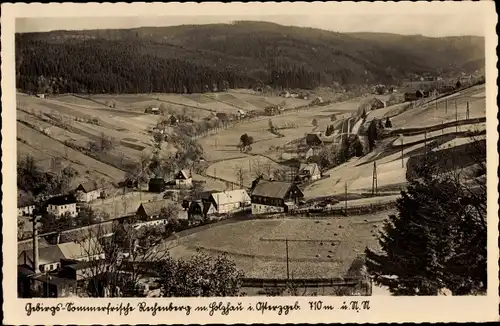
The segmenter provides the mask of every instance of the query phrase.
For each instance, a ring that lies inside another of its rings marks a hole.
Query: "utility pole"
[[[288,239],[285,239],[286,249],[286,265],[287,279],[291,278],[289,276],[289,261],[288,244]]]
[[[403,158],[404,152],[404,139],[402,134],[400,135],[401,143],[401,163],[403,169],[404,167],[404,156]]]
[[[348,189],[347,182],[345,182],[345,199],[344,197],[345,203],[345,214],[347,217],[347,193]]]
[[[377,174],[376,161],[374,161],[373,173],[372,188],[372,195],[376,195],[378,192],[378,185]]]
[[[470,117],[469,105],[469,101],[467,101],[466,104],[467,105],[466,108],[466,119],[468,120]]]
[[[455,114],[456,128],[456,132],[458,132],[458,113],[457,102],[455,99]]]
[[[426,155],[427,153],[427,129],[425,129],[424,134],[424,149]]]
[[[445,104],[445,113],[447,113],[448,109],[448,99],[446,99]]]

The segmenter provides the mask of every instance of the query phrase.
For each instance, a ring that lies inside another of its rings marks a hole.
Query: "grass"
[[[250,186],[252,181],[257,177],[256,172],[260,169],[267,177],[269,169],[272,175],[273,171],[280,169],[282,166],[263,156],[249,156],[247,157],[221,161],[213,164],[208,167],[206,171],[208,175],[239,183],[239,179],[235,172],[241,167],[243,174],[243,186]]]
[[[285,242],[278,240],[289,239],[289,262],[290,272],[293,277],[337,277],[344,274],[356,256],[363,252],[366,246],[377,246],[376,235],[376,230],[388,213],[384,212],[368,216],[351,217],[347,219],[338,219],[334,218],[318,220],[300,219],[260,220],[242,221],[214,227],[198,232],[177,240],[177,246],[171,249],[170,253],[175,257],[180,258],[189,256],[200,250],[210,254],[217,254],[226,252],[245,273],[245,277],[259,277],[263,278],[286,277]]]

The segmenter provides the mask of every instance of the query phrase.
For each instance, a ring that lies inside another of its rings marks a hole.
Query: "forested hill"
[[[369,33],[343,34],[311,28],[288,27],[272,23],[246,21],[231,24],[189,25],[169,27],[148,27],[123,30],[58,31],[43,33],[16,34],[17,88],[29,92],[135,93],[152,92],[200,92],[233,88],[244,88],[260,85],[275,87],[310,89],[322,85],[330,85],[334,82],[350,84],[390,83],[415,74],[446,72],[452,70],[472,71],[484,67],[484,39],[480,37],[462,37],[436,38]]]

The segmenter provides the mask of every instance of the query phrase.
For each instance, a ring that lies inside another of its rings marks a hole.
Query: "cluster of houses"
[[[70,193],[51,197],[46,200],[45,204],[47,212],[59,217],[67,215],[74,217],[78,216],[78,203],[88,203],[102,197],[103,193],[103,189],[94,181],[89,181],[84,183],[79,184],[77,188]],[[17,208],[18,210],[18,216],[32,216],[35,210],[35,202],[33,198],[26,194],[18,194]]]

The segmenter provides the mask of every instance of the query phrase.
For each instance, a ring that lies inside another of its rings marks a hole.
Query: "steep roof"
[[[82,190],[86,193],[97,190],[99,188],[97,182],[92,180],[91,180],[84,183],[80,184],[78,188],[76,189],[80,189]]]
[[[52,205],[57,205],[76,204],[77,202],[75,196],[71,195],[61,195],[63,196],[58,196],[50,198],[47,202],[47,204]]]
[[[226,114],[228,113],[220,112],[216,114],[216,117],[221,120],[223,121],[227,121],[229,120],[229,116]]]
[[[33,241],[31,240],[27,241],[24,241],[18,242],[18,255],[22,253],[24,251],[28,251],[32,250],[33,246]],[[44,238],[40,237],[39,237],[38,241],[39,249],[47,247],[51,246],[50,245]]]
[[[63,254],[65,259],[75,259],[86,256],[90,256],[100,254],[104,252],[98,240],[94,239],[83,240],[81,243],[76,242],[72,242],[62,243],[57,245]]]
[[[154,201],[143,203],[142,202],[139,208],[143,206],[144,212],[145,210],[147,216],[151,216],[158,215],[161,213],[162,208],[166,207],[170,202],[169,200],[161,200],[157,201]]]
[[[311,163],[307,164],[301,163],[299,168],[299,172],[308,172],[311,176],[314,175],[315,171],[319,173],[319,168],[317,164],[315,163]]]
[[[17,198],[17,206],[18,208],[25,207],[29,206],[34,205],[34,199],[32,196],[28,195],[22,195]]]
[[[187,169],[184,169],[180,171],[186,179],[189,178],[193,177],[191,175],[191,171]]]
[[[293,185],[292,183],[286,182],[274,181],[270,182],[264,181],[260,181],[257,185],[253,191],[252,195],[273,198],[277,198],[284,199],[287,193]]]
[[[55,263],[60,261],[61,259],[65,258],[63,253],[57,245],[51,245],[51,246],[40,248],[39,246],[39,260],[41,264]],[[34,258],[33,255],[33,249],[25,250],[18,256],[18,265],[23,264],[23,257],[24,253],[33,263]]]
[[[238,189],[238,190],[227,191],[214,193],[211,195],[217,205],[223,205],[235,203],[240,203],[250,201],[250,198],[246,190],[242,189]]]

